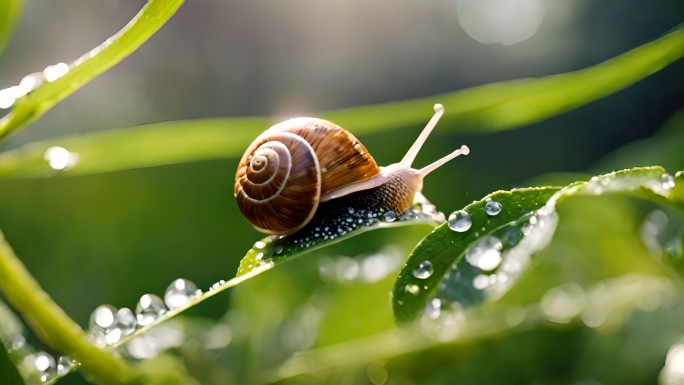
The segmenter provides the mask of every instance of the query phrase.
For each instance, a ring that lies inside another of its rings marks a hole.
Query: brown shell
[[[316,211],[321,195],[356,182],[368,179],[379,174],[380,169],[366,149],[352,134],[331,122],[313,118],[295,118],[277,124],[266,131],[253,142],[242,157],[236,174],[235,195],[241,212],[256,229],[265,233],[282,235],[294,232],[308,223]]]

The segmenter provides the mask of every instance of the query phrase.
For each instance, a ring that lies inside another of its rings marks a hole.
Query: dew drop
[[[69,66],[65,63],[60,63],[46,67],[43,71],[43,76],[47,82],[51,82],[56,80],[63,76],[69,72]]]
[[[267,244],[262,241],[257,241],[256,243],[255,241],[254,247],[258,249],[263,249],[266,245]]]
[[[31,355],[26,356],[25,361],[27,363],[26,367],[30,370],[35,372],[38,376],[41,382],[46,382],[54,378],[56,372],[56,368],[55,359],[50,354],[41,351]]]
[[[405,291],[411,294],[418,294],[420,291],[420,287],[417,285],[413,284],[409,284],[405,286]]]
[[[499,214],[502,210],[502,205],[500,202],[494,201],[488,201],[485,205],[485,212],[490,216],[495,216]]]
[[[439,316],[441,312],[441,308],[442,304],[440,299],[436,298],[435,298],[428,302],[427,302],[424,310],[424,314],[429,318],[431,319],[435,319]]]
[[[198,288],[193,282],[186,279],[179,278],[172,282],[166,290],[164,297],[164,302],[169,309],[175,309],[184,306],[194,298],[195,298]]]
[[[397,218],[397,216],[395,212],[390,210],[383,214],[383,220],[386,222],[394,222]]]
[[[673,176],[667,173],[664,173],[661,178],[662,184],[663,189],[668,190],[669,190],[675,187],[675,180]]]
[[[419,263],[418,267],[414,269],[412,273],[414,277],[421,279],[426,279],[432,275],[433,271],[433,266],[431,262],[427,260],[426,260]]]
[[[144,294],[140,299],[136,307],[136,316],[139,325],[144,326],[151,324],[167,311],[163,301],[157,295],[151,294]]]
[[[123,308],[118,310],[116,314],[114,322],[113,327],[120,330],[122,336],[126,336],[131,334],[136,329],[137,325],[137,321],[136,317],[133,313],[129,308]]]
[[[74,368],[77,364],[77,362],[71,359],[67,356],[60,356],[57,361],[57,373],[60,375],[64,375],[70,372],[72,368]]]
[[[78,163],[79,157],[77,153],[70,152],[70,151],[62,147],[57,146],[53,146],[46,149],[42,157],[47,161],[51,169],[58,170],[67,170],[72,168]]]
[[[20,80],[19,86],[22,90],[24,94],[26,94],[32,91],[38,87],[43,83],[42,73],[36,72],[25,76]]]
[[[488,276],[483,274],[481,274],[476,276],[473,280],[473,286],[474,288],[479,290],[483,290],[489,286],[490,284],[490,280]]]
[[[448,225],[451,230],[458,232],[464,232],[470,229],[472,225],[472,221],[470,216],[467,212],[463,210],[459,210],[451,213],[448,219]]]
[[[114,322],[115,317],[117,310],[113,306],[109,305],[100,305],[91,313],[90,320],[89,324],[91,329],[100,328],[106,331],[111,328]]]
[[[283,246],[279,245],[277,247],[276,245],[274,252],[275,250],[275,254],[281,254],[283,251]]]
[[[493,236],[485,236],[475,245],[468,249],[465,256],[466,260],[472,265],[477,267],[484,271],[491,271],[497,268],[502,261],[501,251],[503,246],[502,242],[497,238]]]

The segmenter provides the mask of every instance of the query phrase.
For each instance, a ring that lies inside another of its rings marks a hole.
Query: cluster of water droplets
[[[428,319],[442,318],[444,310],[450,315],[446,317],[452,321],[455,313],[462,312],[463,308],[479,303],[485,298],[495,298],[506,292],[526,269],[534,255],[540,251],[550,240],[556,227],[557,219],[554,207],[550,206],[528,214],[517,221],[480,238],[466,250],[464,256],[448,268],[434,298],[427,302],[424,313]],[[423,282],[432,276],[434,270],[432,261],[423,260],[411,272],[415,280],[405,286],[405,292],[416,295],[428,287]],[[473,221],[470,214],[465,210],[459,210],[449,214],[448,227],[453,231],[461,233],[472,231]],[[499,215],[505,208],[500,202],[488,198],[483,207],[487,218]]]
[[[48,352],[37,350],[28,342],[25,336],[25,330],[17,316],[13,313],[0,301],[0,319],[3,321],[0,324],[0,341],[5,347],[13,361],[18,362],[18,368],[23,378],[29,383],[42,383],[47,382],[55,378],[56,376],[68,373],[77,363],[65,356],[57,356],[57,358]]]
[[[640,188],[644,188],[667,198],[676,184],[676,178],[668,173],[660,173],[652,175],[635,174],[633,175],[618,175],[618,173],[592,177],[585,185],[579,185],[566,190],[581,189],[583,194],[592,195],[599,195],[607,192],[634,191]]]
[[[16,100],[26,95],[40,86],[45,82],[53,82],[69,72],[70,68],[66,63],[59,63],[57,64],[48,66],[41,72],[37,72],[27,75],[20,80],[19,84],[8,88],[0,89],[0,109],[7,109],[11,107],[15,104]]]
[[[145,294],[141,296],[135,307],[135,312],[126,307],[118,309],[110,305],[100,305],[91,313],[88,333],[88,337],[93,344],[99,347],[104,347],[118,344],[138,329],[152,324],[169,311],[183,307],[203,293],[193,282],[186,279],[179,278],[173,281],[166,290],[163,299],[154,294]],[[150,336],[151,330],[144,335],[136,337],[127,342],[127,351],[133,358],[147,358],[168,347]],[[175,341],[167,335],[164,340]],[[211,286],[215,289],[219,286]]]

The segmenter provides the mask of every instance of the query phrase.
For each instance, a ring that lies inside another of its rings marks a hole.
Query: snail
[[[422,178],[456,156],[469,154],[469,148],[465,146],[421,169],[415,169],[411,166],[421,147],[444,112],[442,104],[435,104],[435,113],[415,142],[400,162],[384,167],[379,167],[363,145],[348,131],[329,121],[313,118],[293,118],[274,125],[255,139],[240,160],[236,174],[234,193],[240,210],[254,228],[263,233],[279,235],[288,235],[296,232],[312,222],[326,223],[326,215],[339,215],[340,209],[353,211],[355,206],[370,207],[381,212],[390,211],[401,214],[412,206],[415,195],[422,190]]]

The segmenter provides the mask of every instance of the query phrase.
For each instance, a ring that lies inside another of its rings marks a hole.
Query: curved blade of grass
[[[4,51],[9,41],[23,9],[24,0],[3,0],[0,4],[0,55]]]
[[[124,360],[115,355],[100,349],[91,344],[83,331],[50,297],[40,286],[25,268],[4,239],[4,235],[0,231],[0,291],[11,305],[22,315],[26,322],[41,340],[54,349],[64,353],[82,363],[80,367],[94,379],[103,384],[125,384],[132,379],[132,371]]]
[[[467,232],[454,232],[445,224],[437,228],[417,246],[402,269],[393,289],[393,304],[396,321],[403,322],[413,320],[424,310],[427,316],[443,307],[470,307],[498,298],[505,293],[530,266],[531,259],[546,246],[553,236],[557,221],[556,204],[564,199],[579,195],[599,195],[609,193],[618,193],[643,198],[657,203],[671,205],[684,213],[684,177],[680,171],[674,178],[658,166],[625,170],[594,177],[590,181],[574,183],[556,192],[557,188],[526,189],[495,193],[482,200],[467,206],[464,210],[470,214],[473,224]],[[502,203],[503,211],[496,216],[489,216],[484,212],[487,198]],[[432,272],[427,278],[420,274],[425,267],[425,260],[432,264]]]
[[[582,70],[535,79],[524,79],[490,84],[469,89],[401,102],[373,105],[328,112],[320,115],[358,134],[387,131],[423,125],[429,119],[433,103],[442,103],[446,108],[439,129],[454,132],[484,132],[511,129],[536,122],[568,111],[622,89],[650,75],[684,56],[684,27],[679,27],[670,34],[607,61]],[[112,171],[206,159],[240,157],[252,139],[269,126],[270,118],[225,118],[165,123],[42,141],[0,154],[0,177],[32,177],[51,176],[56,174],[43,159],[44,151],[51,146],[60,146],[79,155],[78,164],[63,173],[70,175]],[[36,100],[31,93],[28,100]]]
[[[0,154],[0,178],[15,176],[51,176],[61,173],[68,175],[86,174],[154,166],[175,163],[224,158],[229,154],[241,154],[249,143],[254,139],[255,133],[263,129],[267,124],[267,120],[262,118],[235,118],[230,120],[218,119],[207,119],[192,121],[182,121],[148,125],[136,129],[104,131],[82,136],[72,136],[37,142]],[[74,167],[59,171],[52,168],[44,158],[47,149],[54,146],[65,148],[78,159]]]
[[[173,15],[183,2],[183,0],[150,0],[141,10],[122,30],[69,65],[69,72],[54,81],[44,83],[23,97],[17,100],[12,110],[0,120],[0,142],[9,135],[26,126],[37,119],[59,102],[90,81],[113,66],[132,53],[164,25],[169,18]]]

